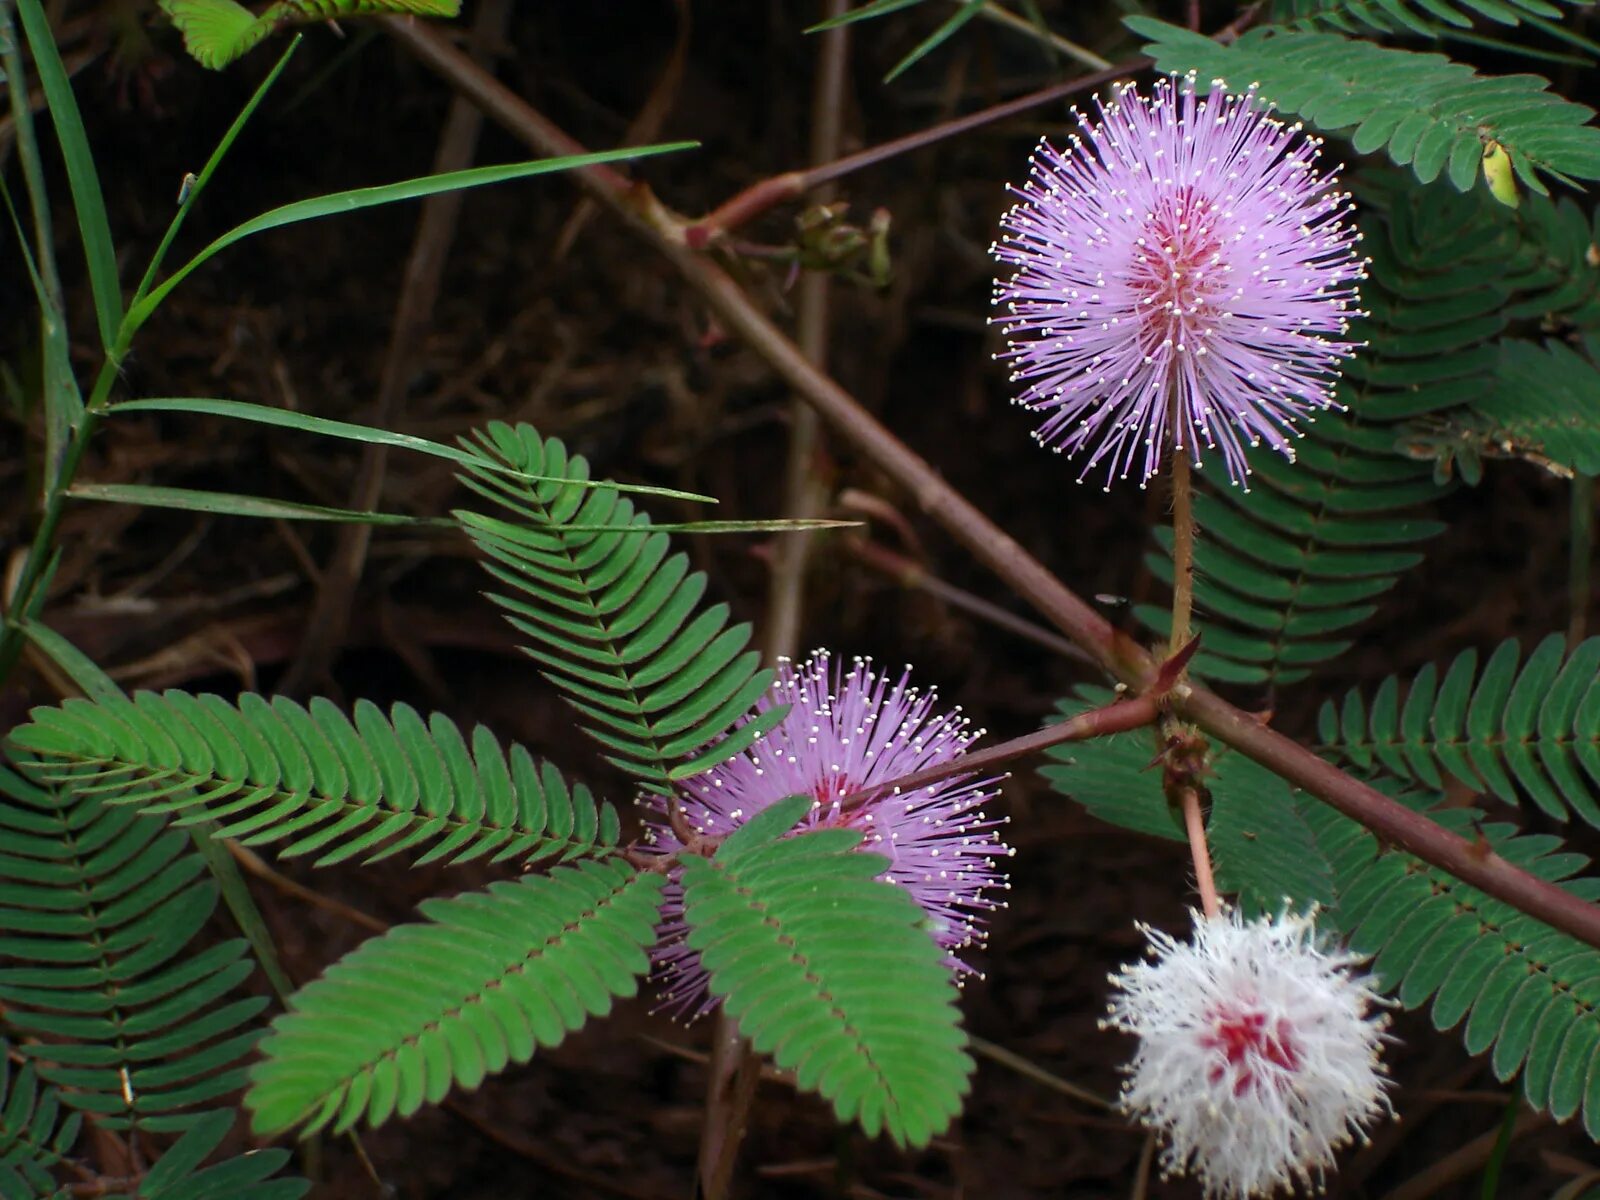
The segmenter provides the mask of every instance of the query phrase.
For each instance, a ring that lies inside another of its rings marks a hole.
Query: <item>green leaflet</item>
[[[782,718],[786,706],[775,707],[728,733],[770,684],[771,672],[760,668],[747,623],[730,627],[727,604],[700,608],[707,581],[702,572],[689,572],[686,554],[669,554],[669,539],[615,489],[590,483],[588,463],[557,439],[542,439],[532,427],[494,423],[464,447],[481,460],[461,476],[462,482],[504,511],[502,518],[462,510],[452,514],[486,557],[486,570],[510,591],[489,594],[528,641],[523,648],[580,714],[585,730],[610,752],[609,760],[659,791],[738,752]],[[547,480],[534,483],[507,473],[506,466]]]
[[[1547,81],[1533,75],[1483,76],[1442,56],[1392,49],[1326,32],[1286,32],[1269,28],[1253,30],[1226,47],[1199,34],[1146,17],[1128,17],[1124,23],[1152,43],[1145,48],[1162,70],[1224,80],[1237,91],[1259,83],[1262,99],[1324,131],[1349,137],[1362,153],[1385,147],[1394,163],[1410,166],[1418,179],[1427,184],[1445,173],[1456,190],[1466,191],[1478,181],[1485,144],[1494,140],[1509,153],[1518,178],[1534,192],[1546,193],[1540,170],[1559,179],[1600,179],[1600,130],[1589,125],[1593,111],[1546,91]]]
[[[1591,825],[1600,826],[1600,680],[1600,638],[1588,639],[1567,655],[1560,634],[1543,639],[1519,670],[1520,648],[1513,638],[1502,643],[1479,670],[1476,650],[1464,651],[1442,674],[1430,663],[1403,686],[1398,676],[1387,677],[1366,702],[1357,690],[1347,694],[1341,706],[1325,704],[1318,720],[1324,753],[1364,770],[1378,770],[1428,789],[1441,788],[1446,774],[1514,805],[1531,799],[1541,811],[1562,822],[1574,813]]]
[[[620,823],[611,805],[598,805],[585,786],[571,787],[550,764],[537,764],[520,744],[505,750],[486,728],[476,727],[468,738],[442,713],[425,720],[410,706],[397,703],[387,717],[371,702],[359,701],[349,719],[327,700],[314,699],[308,709],[285,698],[244,694],[237,702],[172,691],[90,701],[73,699],[56,708],[34,709],[31,723],[11,731],[11,753],[36,779],[69,783],[79,795],[99,795],[109,804],[178,815],[177,825],[216,821],[213,837],[236,838],[247,845],[281,842],[280,857],[314,854],[320,866],[363,855],[368,863],[404,851],[422,850],[416,862],[530,861],[606,854],[616,843]]]
[[[253,969],[243,940],[234,939],[198,951],[189,946],[216,908],[216,890],[185,836],[129,809],[110,808],[96,798],[34,787],[7,771],[0,771],[0,956],[0,1000],[9,1026],[29,1040],[17,1047],[36,1065],[40,1078],[62,1089],[61,1100],[112,1129],[181,1130],[208,1118],[202,1107],[243,1084],[242,1060],[261,1036],[252,1019],[267,1005],[266,997],[238,997],[236,990]]]
[[[263,1042],[246,1099],[257,1131],[268,1135],[297,1127],[305,1134],[330,1125],[342,1132],[364,1119],[373,1127],[441,1100],[453,1085],[473,1089],[489,1074],[529,1060],[537,1046],[554,1046],[591,1016],[606,1015],[615,997],[631,996],[648,968],[663,878],[615,860],[559,868],[547,876],[493,884],[485,891],[422,904],[427,923],[401,926],[364,944],[299,992]]]
[[[881,856],[858,852],[860,834],[847,830],[821,830],[782,837],[812,799],[792,796],[730,836],[712,859],[688,858],[683,865],[684,904],[690,942],[711,974],[711,988],[752,1045],[794,1075],[797,1086],[823,1095],[841,1121],[857,1120],[870,1136],[885,1131],[897,1144],[924,1145],[958,1114],[973,1066],[958,1021],[955,986],[949,969],[923,925],[923,912],[905,890],[877,878],[887,864]]]
[[[160,0],[160,4],[183,35],[186,50],[203,66],[217,70],[236,60],[282,26],[377,14],[402,14],[435,17],[459,16],[460,0],[278,0],[256,16],[234,0]]]
[[[56,1187],[52,1170],[71,1152],[82,1125],[81,1113],[63,1106],[61,1094],[51,1085],[41,1085],[31,1062],[24,1062],[19,1069],[14,1066],[14,1048],[8,1040],[0,1037],[0,1195],[25,1197],[53,1195]]]

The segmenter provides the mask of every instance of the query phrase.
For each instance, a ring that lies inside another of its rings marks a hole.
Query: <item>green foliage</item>
[[[378,14],[398,14],[435,17],[459,16],[460,0],[278,0],[257,16],[233,0],[160,0],[161,7],[182,33],[187,51],[204,67],[220,69],[246,53],[282,26]]]
[[[345,1131],[364,1117],[372,1127],[442,1099],[452,1085],[475,1088],[487,1074],[530,1059],[537,1045],[554,1046],[591,1016],[608,1013],[614,997],[632,996],[649,965],[646,950],[654,940],[662,877],[614,860],[559,868],[550,875],[494,884],[486,891],[422,904],[428,923],[401,926],[364,944],[299,993],[263,1042],[246,1101],[258,1132],[269,1134],[300,1126],[305,1134],[329,1125]]]
[[[1377,769],[1425,788],[1440,789],[1447,774],[1515,805],[1529,798],[1546,814],[1561,821],[1573,813],[1600,827],[1596,790],[1600,783],[1600,638],[1588,639],[1567,655],[1559,634],[1541,640],[1519,672],[1520,647],[1513,638],[1501,643],[1479,673],[1475,649],[1459,654],[1441,678],[1433,664],[1426,664],[1404,688],[1396,675],[1383,680],[1368,703],[1353,689],[1337,709],[1331,702],[1322,709],[1319,726],[1326,753],[1364,770]]]
[[[888,865],[882,856],[856,851],[862,836],[853,830],[827,829],[783,837],[812,801],[799,795],[765,809],[728,838],[711,859],[689,858],[683,862],[684,906],[690,942],[711,974],[711,988],[754,1046],[794,1075],[798,1086],[830,1100],[840,1121],[857,1120],[870,1135],[885,1130],[896,1143],[921,1146],[945,1129],[958,1112],[972,1067],[956,1012],[957,991],[940,951],[924,927],[924,913],[906,891],[877,877]]]
[[[1592,47],[1593,43],[1554,24],[1567,16],[1560,7],[1542,0],[1272,0],[1272,21],[1301,30],[1327,28],[1353,35],[1369,32],[1379,34],[1410,34],[1434,38],[1472,29],[1476,15],[1510,28],[1526,23],[1579,46]],[[1563,0],[1570,6],[1588,6],[1591,0]]]
[[[140,1181],[137,1200],[297,1200],[309,1190],[309,1182],[295,1178],[271,1179],[289,1160],[290,1152],[280,1149],[253,1150],[209,1167],[201,1166],[232,1128],[235,1114],[227,1111],[208,1114],[185,1131]]]
[[[1600,374],[1588,359],[1556,341],[1541,345],[1509,339],[1502,344],[1491,391],[1464,414],[1455,415],[1448,424],[1454,436],[1468,440],[1484,456],[1521,458],[1563,476],[1600,474],[1600,407],[1594,403],[1600,392]]]
[[[9,1028],[28,1040],[18,1046],[69,1105],[92,1113],[108,1129],[181,1130],[201,1118],[194,1108],[240,1088],[245,1076],[239,1063],[260,1037],[251,1020],[267,1004],[264,997],[225,999],[252,971],[243,940],[232,940],[198,951],[189,945],[216,909],[216,887],[201,877],[205,866],[184,835],[127,808],[108,807],[97,797],[37,788],[8,772],[0,772],[0,931],[0,958],[9,963],[0,974],[0,1000]]]
[[[1357,952],[1375,956],[1372,970],[1408,1009],[1433,1000],[1431,1018],[1441,1032],[1465,1021],[1464,1042],[1470,1054],[1488,1053],[1496,1077],[1507,1082],[1521,1070],[1523,1091],[1530,1105],[1564,1121],[1582,1109],[1585,1128],[1591,1137],[1600,1137],[1600,1070],[1595,1067],[1600,1035],[1600,952],[1400,852],[1382,852],[1372,835],[1325,806],[1307,804],[1305,813],[1333,867],[1337,900],[1329,914]],[[1600,877],[1573,878],[1588,860],[1561,849],[1557,837],[1518,835],[1510,824],[1479,824],[1472,810],[1435,808],[1429,814],[1465,835],[1479,837],[1509,861],[1592,902],[1600,899]]]
[[[16,1051],[8,1040],[0,1037],[0,1196],[8,1200],[53,1195],[55,1188],[51,1171],[70,1153],[81,1129],[81,1114],[63,1106],[62,1097],[55,1087],[40,1084],[33,1064],[25,1062],[13,1074]]]
[[[530,643],[523,647],[584,718],[586,730],[611,752],[609,760],[659,791],[744,749],[783,717],[782,705],[722,736],[769,686],[772,674],[760,668],[747,623],[728,628],[729,608],[724,602],[695,613],[707,585],[704,573],[689,571],[685,553],[668,554],[668,538],[614,488],[590,485],[588,464],[557,439],[543,439],[530,427],[494,423],[470,449],[482,460],[462,476],[464,483],[511,514],[512,521],[462,510],[454,516],[488,559],[486,570],[515,594],[491,594]],[[506,472],[504,467],[550,479],[536,484]]]
[[[248,845],[282,842],[281,857],[315,853],[321,866],[364,854],[368,862],[426,846],[417,861],[461,863],[492,854],[495,862],[603,854],[616,844],[620,822],[610,805],[597,805],[587,787],[570,788],[553,766],[537,764],[520,744],[506,752],[487,728],[474,728],[469,742],[452,721],[437,712],[427,722],[409,705],[396,704],[388,717],[368,701],[357,702],[352,720],[323,698],[306,708],[288,699],[245,694],[234,704],[215,696],[172,691],[90,701],[73,699],[56,708],[40,708],[10,736],[13,755],[38,779],[69,783],[78,794],[101,796],[107,803],[180,816],[179,824],[215,821],[213,836],[235,838]]]
[[[1488,142],[1496,142],[1509,153],[1518,178],[1538,193],[1546,190],[1537,173],[1542,171],[1560,179],[1600,179],[1600,131],[1587,124],[1594,112],[1546,91],[1547,81],[1532,75],[1486,77],[1441,55],[1409,52],[1322,32],[1285,32],[1269,28],[1250,31],[1229,46],[1147,17],[1129,17],[1125,23],[1152,42],[1146,49],[1160,69],[1222,79],[1238,91],[1259,83],[1261,98],[1325,131],[1348,137],[1359,154],[1385,149],[1396,164],[1410,165],[1417,178],[1427,184],[1445,173],[1459,192],[1474,186]]]
[[[1377,178],[1363,186],[1364,196],[1383,216],[1367,223],[1364,247],[1373,259],[1362,300],[1370,315],[1362,327],[1369,349],[1350,364],[1343,398],[1367,421],[1407,421],[1393,433],[1401,453],[1433,463],[1440,482],[1458,471],[1469,484],[1480,481],[1484,457],[1521,457],[1561,471],[1589,469],[1600,452],[1593,423],[1586,420],[1585,389],[1592,389],[1593,371],[1585,359],[1555,343],[1542,350],[1512,335],[1524,329],[1579,335],[1600,327],[1600,271],[1591,263],[1596,234],[1590,219],[1571,201],[1529,196],[1515,213],[1482,197],[1400,185],[1400,180]]]

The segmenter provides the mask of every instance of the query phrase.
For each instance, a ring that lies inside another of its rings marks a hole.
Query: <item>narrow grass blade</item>
[[[924,0],[872,0],[872,2],[823,21],[806,28],[804,32],[811,34],[874,18],[920,4]]]
[[[393,431],[245,402],[214,398],[150,398],[124,402],[111,406],[114,413],[149,411],[197,413],[269,425],[325,436],[414,451],[476,468],[498,470],[507,475],[535,482],[555,481],[578,487],[576,482],[564,478],[529,474],[460,448]],[[701,503],[716,503],[715,497],[667,488],[599,481],[586,486],[602,486],[619,492],[644,494]]]
[[[17,7],[52,118],[65,165],[85,253],[102,345],[108,352],[114,347],[123,312],[114,251],[100,182],[75,97],[40,0],[17,0]]]
[[[885,83],[891,82],[947,40],[983,11],[984,0],[962,0],[962,5],[931,34],[896,64],[884,78]]]
[[[398,514],[349,510],[255,496],[153,485],[79,483],[69,488],[66,495],[76,499],[263,519],[303,520],[392,526],[453,528],[454,522],[441,518],[427,518]]]
[[[488,166],[335,193],[295,202],[266,212],[238,226],[219,237],[157,287],[129,312],[130,324],[136,329],[183,279],[222,250],[247,237],[279,227],[391,203],[427,197],[431,195],[593,165],[640,158],[696,147],[698,142],[679,142],[646,147],[630,148],[526,162]]]
[[[276,64],[252,95],[221,139],[204,166],[187,190],[130,303],[137,306],[152,286],[165,257],[190,211],[251,117],[281,74],[303,39],[303,34],[296,34]]]

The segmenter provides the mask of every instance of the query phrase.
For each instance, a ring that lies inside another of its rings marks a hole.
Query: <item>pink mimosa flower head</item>
[[[783,659],[771,690],[756,703],[756,714],[782,704],[792,706],[781,722],[748,750],[687,781],[679,795],[647,797],[646,848],[667,854],[682,848],[666,817],[668,803],[679,806],[682,821],[701,836],[725,837],[767,806],[798,793],[813,796],[813,806],[798,828],[848,827],[865,834],[861,848],[889,859],[884,878],[904,888],[924,910],[930,932],[959,974],[972,971],[956,954],[985,940],[984,915],[1002,904],[993,895],[1007,886],[1002,860],[1012,854],[996,832],[1005,819],[986,816],[981,806],[998,794],[998,780],[961,774],[906,791],[890,790],[861,804],[840,804],[849,794],[958,758],[978,735],[958,710],[936,712],[937,694],[911,687],[908,669],[896,676],[858,658],[844,670],[823,650],[798,666]],[[660,939],[654,955],[666,1007],[694,1017],[715,1007],[699,955],[687,946],[680,887],[672,879],[668,887]]]
[[[1349,196],[1336,190],[1336,173],[1318,169],[1319,141],[1261,111],[1252,88],[1245,96],[1230,96],[1217,82],[1202,96],[1191,78],[1158,80],[1149,99],[1127,83],[1098,103],[1098,121],[1076,113],[1081,132],[1060,149],[1042,140],[992,253],[1015,272],[995,285],[1013,381],[1027,383],[1015,402],[1045,417],[1033,437],[1058,452],[1086,456],[1079,480],[1102,465],[1108,480],[1135,476],[1144,486],[1171,447],[1201,463],[1201,445],[1219,451],[1231,481],[1247,486],[1246,447],[1264,443],[1292,459],[1296,422],[1333,406],[1337,371],[1358,346],[1347,337],[1366,263],[1358,257]]]
[[[1378,1059],[1387,1018],[1368,978],[1351,972],[1361,957],[1325,947],[1316,932],[1312,915],[1283,914],[1246,921],[1235,911],[1211,919],[1195,914],[1195,937],[1186,943],[1147,928],[1150,959],[1126,967],[1111,979],[1115,989],[1106,1026],[1134,1034],[1140,1041],[1123,1090],[1122,1107],[1165,1135],[1164,1172],[1197,1174],[1207,1196],[1229,1200],[1266,1195],[1280,1188],[1318,1185],[1339,1148],[1388,1111],[1387,1077]]]

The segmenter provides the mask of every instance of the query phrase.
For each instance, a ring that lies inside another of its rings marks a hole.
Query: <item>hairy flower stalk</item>
[[[959,774],[904,793],[893,789],[860,805],[845,807],[839,801],[850,794],[958,758],[982,731],[974,731],[959,710],[935,712],[936,694],[911,688],[908,669],[896,678],[860,658],[843,671],[821,650],[798,667],[782,659],[773,688],[756,705],[757,714],[781,703],[792,706],[782,722],[749,750],[690,780],[683,795],[645,800],[656,811],[646,822],[646,846],[666,854],[683,848],[666,817],[666,804],[678,806],[680,823],[702,836],[724,837],[770,804],[800,793],[815,798],[800,828],[848,827],[865,833],[862,848],[888,858],[886,879],[906,889],[925,912],[934,939],[950,953],[951,968],[966,974],[973,969],[956,954],[984,940],[983,915],[1000,906],[993,893],[1008,886],[1000,861],[1011,853],[996,832],[1005,819],[986,816],[980,805],[997,795],[997,780]],[[669,882],[660,939],[654,955],[666,1008],[698,1016],[716,1007],[698,954],[687,946],[680,887]]]
[[[1212,918],[1196,914],[1194,939],[1186,943],[1147,927],[1150,957],[1111,977],[1115,991],[1106,1026],[1137,1035],[1140,1042],[1123,1089],[1123,1108],[1166,1135],[1162,1169],[1169,1173],[1195,1173],[1209,1196],[1230,1199],[1266,1194],[1280,1187],[1315,1186],[1334,1161],[1335,1151],[1390,1108],[1384,1091],[1389,1082],[1378,1059],[1386,1017],[1378,1010],[1383,1003],[1366,977],[1351,972],[1360,957],[1325,947],[1316,933],[1312,914],[1245,920],[1235,911]]]
[[[1082,133],[1061,150],[1042,140],[992,253],[1015,271],[994,289],[1015,381],[1027,383],[1016,402],[1045,416],[1033,437],[1058,452],[1087,455],[1079,480],[1104,462],[1109,480],[1135,475],[1142,485],[1156,474],[1169,445],[1201,464],[1201,445],[1219,450],[1231,481],[1246,483],[1245,447],[1264,443],[1291,457],[1297,419],[1335,405],[1332,385],[1339,365],[1355,348],[1347,336],[1365,263],[1357,257],[1348,195],[1335,190],[1335,174],[1316,168],[1320,142],[1258,110],[1254,94],[1232,97],[1215,84],[1201,96],[1191,78],[1159,81],[1149,99],[1127,83],[1100,104],[1097,122],[1077,114]]]

